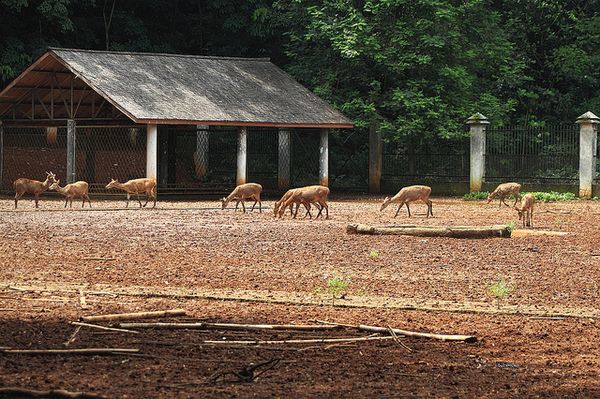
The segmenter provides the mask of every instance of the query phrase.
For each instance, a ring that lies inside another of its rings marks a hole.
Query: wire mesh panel
[[[4,127],[4,156],[2,186],[3,190],[13,191],[13,181],[19,178],[28,178],[43,181],[46,177],[46,171],[52,171],[62,180],[66,179],[66,128],[24,128]]]
[[[247,157],[247,170],[248,182],[253,182],[261,184],[266,189],[277,189],[278,161],[278,128],[249,128],[247,138],[248,144],[247,148],[248,152]]]
[[[402,185],[409,183],[418,183],[424,180],[446,182],[463,182],[469,179],[470,156],[469,137],[465,134],[452,139],[436,138],[429,138],[425,139],[417,138],[408,139],[398,143],[384,143],[383,154],[382,179],[390,181],[397,181]]]
[[[292,132],[291,139],[291,175],[290,179],[292,187],[298,187],[319,184],[319,161],[320,131],[317,129],[296,129]]]
[[[486,134],[486,180],[494,181],[516,180],[534,182],[542,182],[546,181],[570,183],[575,183],[578,178],[579,146],[579,131],[577,125],[556,125],[543,127],[518,127],[488,128]]]
[[[332,189],[347,191],[367,191],[368,187],[368,160],[369,148],[368,135],[360,131],[356,130],[349,131],[345,130],[338,131],[332,130],[329,135],[329,174],[329,184]]]
[[[90,191],[97,192],[105,192],[105,186],[112,179],[117,179],[122,182],[129,180],[146,176],[146,132],[145,127],[137,126],[135,127],[78,127],[76,133],[76,179],[87,181],[90,186]]]

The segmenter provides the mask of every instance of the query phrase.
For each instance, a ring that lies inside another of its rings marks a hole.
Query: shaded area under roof
[[[297,82],[267,59],[254,59],[123,52],[113,52],[51,48],[36,63],[49,56],[57,60],[80,80],[136,123],[183,124],[265,125],[309,127],[353,127],[351,121],[324,101]],[[13,81],[0,95],[10,92]],[[17,81],[27,75],[27,70],[14,81]],[[29,69],[35,71],[35,62]]]

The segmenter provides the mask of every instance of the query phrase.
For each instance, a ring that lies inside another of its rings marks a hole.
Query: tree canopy
[[[497,124],[519,123],[533,125],[552,122],[570,122],[586,111],[600,112],[600,54],[597,47],[600,42],[600,0],[497,0],[185,0],[171,1],[165,0],[125,1],[113,0],[0,0],[0,88],[4,86],[49,46],[232,56],[267,56],[301,82],[352,118],[361,130],[376,122],[391,141],[410,136],[452,137],[461,134],[463,121],[472,113],[481,112]]]

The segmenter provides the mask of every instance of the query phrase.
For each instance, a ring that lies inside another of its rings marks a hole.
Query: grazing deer
[[[532,194],[528,193],[529,194],[524,195],[522,199],[519,208],[515,203],[514,209],[518,211],[519,219],[523,221],[523,227],[527,226],[528,227],[532,227],[532,218],[535,200]]]
[[[487,199],[487,203],[490,203],[495,197],[499,197],[500,201],[499,206],[500,208],[503,202],[508,208],[510,206],[504,201],[506,196],[513,194],[515,198],[514,207],[521,198],[520,192],[521,188],[521,184],[512,182],[508,182],[510,183],[505,183],[501,184],[491,193],[489,195]]]
[[[146,202],[143,206],[144,208],[152,197],[154,201],[153,208],[156,206],[157,196],[156,180],[152,178],[141,178],[130,180],[122,184],[117,180],[113,179],[107,184],[106,189],[119,189],[125,191],[127,194],[127,201],[126,206],[128,208],[131,194],[135,194],[141,209],[142,205],[138,194],[147,194]]]
[[[303,204],[307,210],[307,214],[312,218],[310,211],[310,204],[316,204],[319,210],[316,219],[322,214],[324,208],[326,212],[326,219],[329,219],[328,212],[327,198],[330,192],[329,188],[324,186],[316,185],[314,186],[310,186],[294,189],[292,193],[280,205],[278,216],[281,218],[287,207],[296,204],[296,210],[293,217],[296,218],[300,205]]]
[[[17,207],[18,201],[25,193],[34,195],[35,203],[35,207],[38,208],[39,195],[48,190],[51,185],[56,181],[56,175],[51,172],[46,172],[47,177],[43,182],[35,180],[24,178],[20,178],[14,181],[13,185],[15,192],[15,210]]]
[[[85,206],[86,199],[91,209],[91,202],[88,193],[89,186],[87,182],[83,181],[79,181],[74,183],[68,184],[64,187],[60,187],[60,180],[58,180],[50,186],[50,190],[53,190],[59,193],[65,197],[65,209],[69,201],[70,203],[70,208],[72,208],[73,199],[82,199],[82,208]]]
[[[246,199],[252,199],[255,201],[251,209],[252,212],[257,202],[259,205],[259,212],[262,212],[262,205],[260,196],[262,191],[262,185],[255,183],[246,183],[238,186],[233,190],[229,196],[221,199],[222,205],[222,209],[226,208],[230,201],[235,200],[236,202],[236,211],[240,202],[241,202],[244,214],[246,211],[244,201]]]
[[[290,189],[283,195],[281,199],[280,199],[274,203],[273,212],[274,210],[274,216],[277,217],[281,206],[293,195],[295,189]],[[311,204],[304,204],[306,211],[307,211],[304,217],[309,216],[312,218],[312,215],[310,214]],[[294,203],[289,205],[290,212],[290,216],[293,216],[294,212]],[[317,208],[320,209],[320,207],[317,203]]]
[[[403,187],[393,198],[387,197],[385,198],[379,210],[382,211],[391,203],[399,203],[399,206],[394,217],[397,217],[398,213],[405,203],[408,211],[408,216],[411,217],[409,203],[419,200],[428,205],[426,217],[433,216],[432,209],[432,202],[429,198],[432,189],[429,186],[417,185]]]

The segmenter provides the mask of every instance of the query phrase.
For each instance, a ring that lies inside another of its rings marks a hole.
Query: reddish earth
[[[588,202],[538,204],[533,219],[535,229],[572,232],[568,236],[472,240],[386,236],[357,236],[344,233],[347,222],[380,224],[487,225],[518,221],[515,211],[493,204],[434,198],[434,218],[424,219],[425,205],[412,205],[413,218],[408,219],[405,210],[394,220],[395,207],[381,212],[375,198],[330,202],[331,220],[274,219],[269,208],[263,214],[220,211],[218,202],[160,202],[157,210],[115,210],[125,202],[96,201],[92,211],[62,211],[62,201],[41,201],[41,211],[33,211],[32,201],[24,200],[16,212],[10,199],[0,202],[0,347],[25,348],[60,348],[75,328],[67,323],[83,315],[176,308],[187,309],[190,320],[244,323],[307,323],[314,318],[422,331],[476,335],[480,340],[472,345],[401,337],[412,352],[391,341],[375,341],[333,346],[296,344],[227,347],[202,344],[209,339],[278,339],[354,337],[369,334],[350,330],[322,332],[147,331],[134,335],[82,329],[70,347],[136,347],[143,356],[34,356],[0,353],[0,386],[19,386],[40,389],[62,388],[124,398],[261,397],[491,397],[600,397],[598,294],[600,290],[600,231],[594,217],[600,213],[600,203]],[[214,289],[231,292],[250,290],[258,292],[256,302],[177,297],[169,298],[98,295],[86,293],[86,309],[82,309],[78,293],[22,291],[8,287],[74,286],[86,284],[86,289],[121,290],[138,286],[162,293]],[[348,298],[335,304],[374,303],[383,297],[420,303],[479,304],[475,313],[332,306],[324,293],[327,278],[337,276],[349,281]],[[207,378],[217,372],[239,370],[250,363],[276,358],[282,362],[251,383],[232,382],[233,378],[211,382]],[[323,306],[291,303],[269,304],[268,291],[323,299]],[[525,309],[570,309],[576,317],[552,319],[528,317]],[[509,283],[513,291],[498,304],[490,295],[488,285],[501,277]],[[507,309],[525,310],[523,315],[498,314]]]

